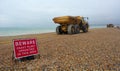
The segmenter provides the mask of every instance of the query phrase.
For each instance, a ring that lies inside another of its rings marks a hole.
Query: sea
[[[20,35],[33,34],[37,34],[48,33],[55,32],[56,31],[56,27],[48,27],[50,28],[44,27],[45,28],[41,27],[0,27],[0,36],[15,36]],[[90,29],[95,28],[106,28],[106,25],[102,24],[102,25],[91,24],[90,27]]]

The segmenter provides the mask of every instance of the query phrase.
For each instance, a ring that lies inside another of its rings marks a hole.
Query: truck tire
[[[56,29],[56,33],[58,34],[62,34],[61,27],[62,26],[57,26]]]
[[[88,26],[86,25],[85,24],[82,28],[82,29],[84,33],[88,32]]]
[[[78,33],[80,33],[80,26],[79,25],[75,25],[75,31],[76,35]]]
[[[75,26],[71,24],[71,25],[68,26],[68,31],[67,29],[68,33],[69,34],[75,34]]]
[[[86,24],[87,28],[87,32],[88,32],[89,24],[88,23]]]

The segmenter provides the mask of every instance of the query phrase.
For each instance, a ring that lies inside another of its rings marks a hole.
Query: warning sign
[[[21,39],[19,40],[14,40],[14,55],[16,59],[19,58],[25,57],[33,55],[38,54],[38,50],[37,46],[36,39]]]

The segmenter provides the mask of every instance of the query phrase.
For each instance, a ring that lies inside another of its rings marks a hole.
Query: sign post
[[[13,45],[14,43],[14,55],[15,59],[19,59],[25,57],[32,56],[33,55],[37,55],[38,53],[38,49],[36,41],[36,39],[17,39],[19,40],[14,40]]]

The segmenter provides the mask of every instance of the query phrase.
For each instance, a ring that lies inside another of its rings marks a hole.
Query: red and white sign
[[[21,40],[17,39],[19,40],[14,40],[14,52],[15,58],[20,58],[29,56],[33,55],[38,54],[38,50],[37,46],[36,39],[19,39]]]

